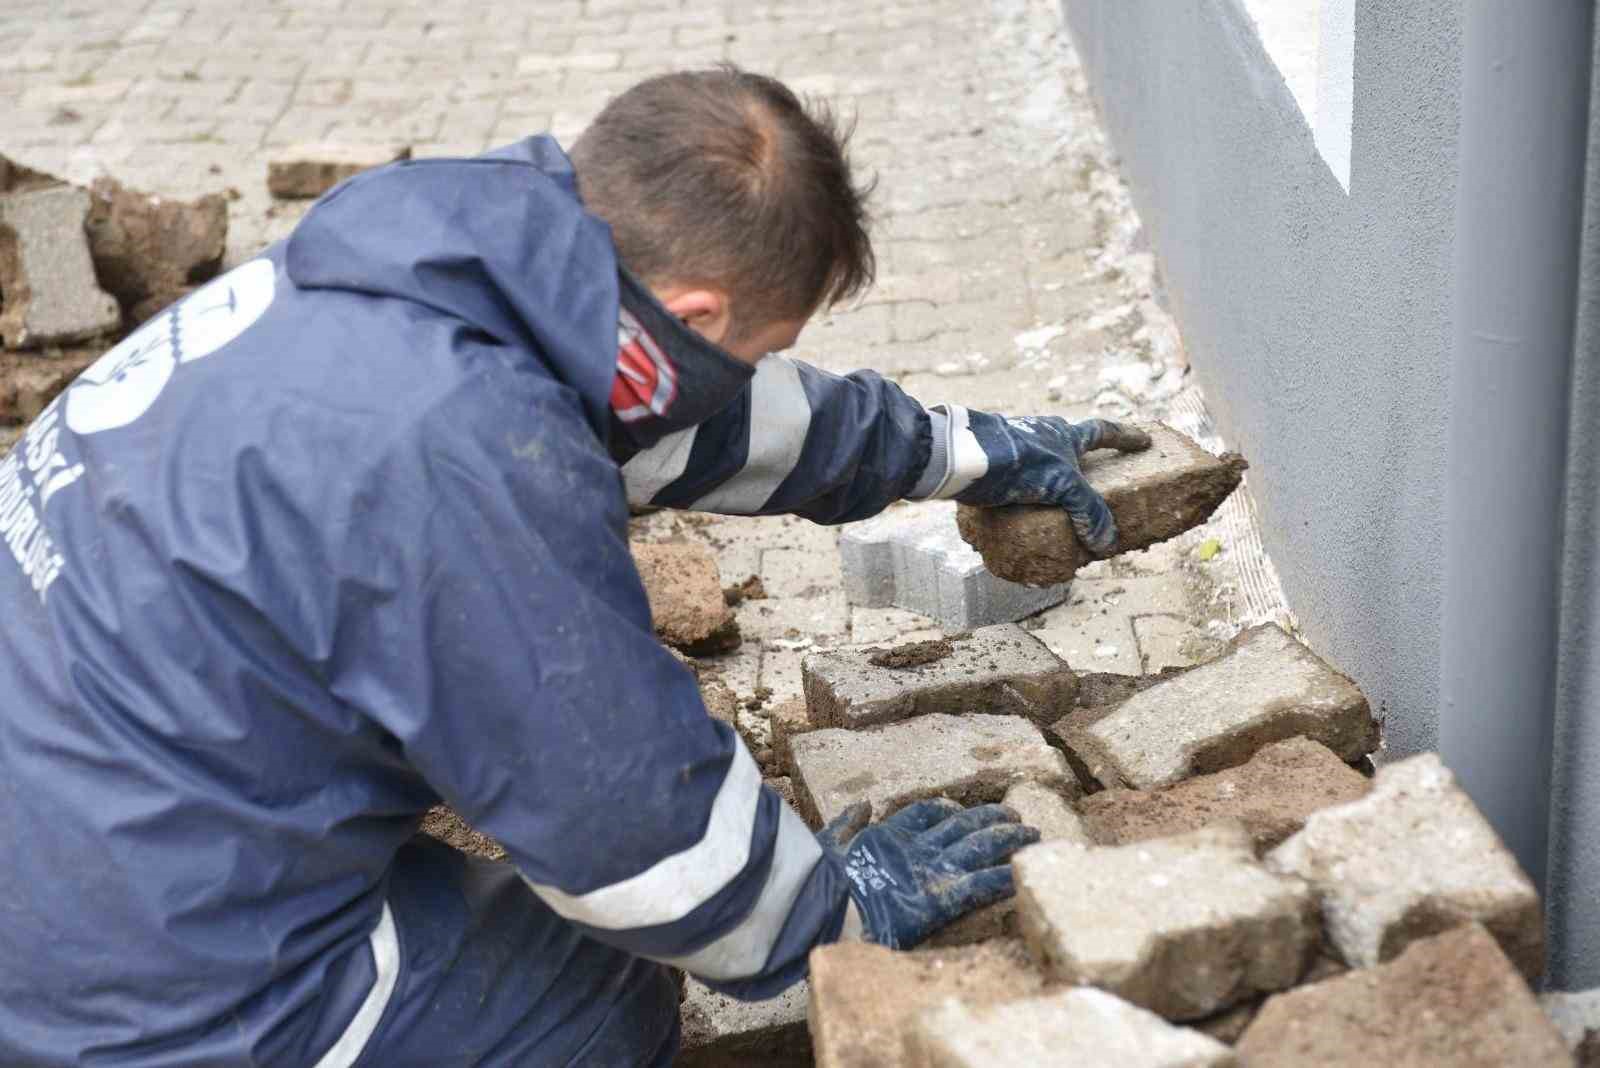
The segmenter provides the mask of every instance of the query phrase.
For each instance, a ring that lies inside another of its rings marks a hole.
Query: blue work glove
[[[993,803],[965,809],[953,801],[937,799],[916,802],[851,836],[870,816],[870,804],[861,801],[847,809],[816,836],[821,846],[843,861],[867,939],[893,949],[909,948],[973,909],[1010,897],[1015,892],[1009,858],[1016,850],[1040,840],[1037,829],[1019,824],[1016,812]]]
[[[958,502],[987,507],[1018,504],[1052,505],[1064,508],[1080,541],[1092,554],[1107,555],[1115,548],[1117,532],[1114,520],[1104,501],[1083,476],[1079,462],[1084,453],[1097,448],[1113,448],[1123,452],[1140,451],[1152,443],[1146,432],[1097,418],[1075,424],[1056,416],[1008,418],[990,413],[967,410],[968,426],[987,457],[987,472],[954,496]]]

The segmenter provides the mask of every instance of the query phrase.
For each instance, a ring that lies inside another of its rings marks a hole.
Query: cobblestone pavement
[[[289,2],[0,0],[0,152],[81,181],[107,172],[134,186],[175,196],[233,188],[230,258],[236,261],[288,231],[303,208],[273,203],[265,192],[266,161],[285,145],[306,141],[412,143],[418,155],[475,152],[546,129],[569,140],[611,95],[649,74],[727,60],[777,75],[857,116],[857,165],[877,173],[878,286],[861,302],[812,324],[796,354],[834,371],[876,367],[927,403],[947,400],[1010,412],[1174,418],[1189,431],[1205,430],[1203,408],[1186,384],[1181,342],[1157,300],[1154,266],[1102,139],[1053,0],[933,0],[680,3],[676,0],[568,0],[462,5],[380,0],[293,0]],[[1137,673],[1194,661],[1262,610],[1272,574],[1252,549],[1247,498],[1205,530],[1151,551],[1085,570],[1069,602],[1026,623],[1080,670]],[[834,531],[787,518],[727,520],[659,514],[637,524],[640,537],[700,539],[716,547],[725,582],[761,574],[770,597],[740,607],[746,645],[720,661],[726,681],[744,697],[765,686],[775,699],[799,694],[799,661],[807,649],[839,643],[885,642],[934,630],[933,621],[898,610],[852,608],[842,596]],[[1224,551],[1203,564],[1194,549],[1215,537]]]

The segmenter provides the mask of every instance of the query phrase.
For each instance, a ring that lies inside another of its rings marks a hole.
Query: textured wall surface
[[[1311,132],[1239,1],[1064,0],[1063,7],[1163,270],[1190,355],[1226,435],[1249,456],[1266,538],[1293,608],[1313,646],[1354,676],[1387,718],[1387,741],[1394,755],[1434,748],[1438,737],[1439,627],[1460,59],[1460,6],[1453,0],[1356,0],[1350,190],[1346,195],[1314,147]],[[1600,579],[1595,551],[1600,542],[1600,290],[1600,128],[1591,134],[1570,469],[1549,911],[1554,938],[1553,985],[1571,989],[1600,985]]]

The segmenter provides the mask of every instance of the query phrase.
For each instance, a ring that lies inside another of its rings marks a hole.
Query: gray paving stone
[[[1154,685],[1113,708],[1075,712],[1053,727],[1074,755],[1075,767],[1103,785],[1149,789],[1170,785],[1192,775],[1213,772],[1245,763],[1264,745],[1301,735],[1323,744],[1351,763],[1377,748],[1379,733],[1367,702],[1357,687],[1276,625],[1266,625],[1241,634],[1224,656]]]
[[[847,527],[838,541],[846,593],[853,604],[876,607],[892,605],[935,618],[946,628],[958,630],[1017,620],[1064,601],[1069,588],[1066,584],[1037,589],[1003,581],[989,572],[976,552],[962,541],[954,522],[954,502],[931,502],[892,509],[876,518]]]
[[[1038,782],[1024,782],[1010,788],[1003,797],[1002,802],[1017,812],[1023,823],[1041,831],[1041,841],[1064,840],[1087,846],[1092,842],[1082,821],[1069,796]]]
[[[806,1022],[809,988],[806,982],[797,983],[775,998],[754,1002],[741,1001],[713,991],[691,977],[686,983],[680,1010],[683,1030],[682,1044],[673,1068],[735,1068],[756,1063],[776,1068],[810,1068],[812,1062],[811,1043]]]
[[[1268,871],[1255,857],[1248,834],[1238,824],[1220,824],[1190,834],[1119,847],[1091,848],[1059,840],[1022,849],[1012,860],[1017,883],[1017,909],[1024,938],[1053,979],[1097,986],[1170,1019],[1197,1020],[1255,995],[1294,986],[1312,960],[1320,934],[1314,896],[1302,880]]]
[[[66,185],[0,196],[0,299],[0,339],[8,348],[37,348],[82,340],[114,330],[121,323],[121,310],[114,298],[98,286],[85,228],[91,205],[88,191]]]
[[[1238,1062],[1233,1050],[1208,1036],[1172,1024],[1107,992],[1091,988],[1079,988],[973,1008],[952,997],[920,1015],[906,1038],[913,1063],[927,1068],[993,1068],[997,1065],[1114,1065],[1118,1068],[1233,1068]]]
[[[1052,653],[1036,638],[1012,623],[981,628],[966,636],[886,648],[859,648],[810,654],[803,661],[804,689],[812,722],[819,726],[861,728],[937,712],[956,715],[973,712],[1022,715],[1045,726],[1071,709],[1078,684],[1067,664]],[[924,650],[931,659],[921,663],[917,653]]]
[[[1538,893],[1520,866],[1435,754],[1423,754],[1380,769],[1366,798],[1311,814],[1303,828],[1265,858],[1273,870],[1308,880],[1318,895],[1330,941],[1352,967],[1369,967],[1393,958],[1414,941],[1472,921],[1483,923],[1530,982],[1544,971],[1544,931]]]
[[[866,731],[827,729],[798,734],[788,740],[799,812],[815,825],[827,823],[855,801],[870,801],[874,820],[888,815],[916,799],[944,796],[965,804],[999,802],[1014,784],[1035,780],[1071,797],[1076,795],[1076,782],[1062,755],[1050,746],[1034,724],[1018,716],[932,714]]]
[[[1558,1028],[1570,1049],[1579,1050],[1591,1036],[1600,1036],[1600,988],[1579,992],[1550,992],[1539,996],[1540,1005]],[[1587,1064],[1580,1062],[1580,1068],[1590,1068]],[[1600,1037],[1596,1037],[1595,1044],[1600,1047]]]

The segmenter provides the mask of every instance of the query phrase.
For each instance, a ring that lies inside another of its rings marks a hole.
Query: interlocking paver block
[[[1147,426],[1153,444],[1142,452],[1125,454],[1102,449],[1084,457],[1082,469],[1090,484],[1102,494],[1118,525],[1118,552],[1136,551],[1173,537],[1203,523],[1239,485],[1248,464],[1234,453],[1218,459],[1183,434],[1162,424]],[[1063,509],[1034,506],[1014,506],[992,509],[960,506],[958,520],[961,536],[978,550],[991,571],[1005,580],[1039,586],[1069,581],[1080,566],[1093,558],[1080,546]]]
[[[895,508],[875,518],[848,526],[838,542],[846,593],[853,604],[874,607],[895,606],[938,619],[947,629],[959,630],[1021,619],[1065,600],[1068,590],[1067,584],[1034,588],[996,578],[984,564],[980,555],[963,541],[956,527],[954,502],[932,502]]]
[[[1017,886],[1017,909],[1024,937],[1053,979],[1097,986],[1173,1020],[1196,1020],[1252,996],[1293,986],[1310,964],[1319,936],[1315,899],[1305,882],[1268,871],[1254,856],[1248,834],[1237,824],[1218,824],[1190,834],[1119,847],[1088,848],[1065,841],[1028,846],[1012,858]]]
[[[1012,623],[983,628],[962,637],[911,643],[899,647],[838,650],[813,654],[803,661],[804,689],[811,721],[820,726],[860,727],[887,723],[936,712],[955,714],[978,712],[1022,715],[1041,723],[1052,723],[1072,708],[1078,683],[1070,668],[1035,637]]]
[[[818,1068],[910,1068],[903,1037],[923,1010],[954,996],[970,1007],[1037,994],[1043,988],[1043,977],[1018,941],[1000,940],[981,945],[906,953],[862,943],[839,943],[814,949],[809,958],[811,994],[809,1022]]]
[[[1037,726],[1022,717],[986,715],[953,716],[937,713],[871,730],[823,729],[799,735],[789,740],[799,811],[816,825],[828,822],[855,801],[870,801],[875,819],[881,819],[914,800],[942,796],[967,804],[999,802],[1010,787],[1025,781],[1037,781],[1063,793],[1076,794],[1076,782],[1062,755],[1048,744]]]
[[[739,1068],[756,1063],[773,1068],[809,1068],[812,1064],[811,1043],[805,1020],[810,990],[805,982],[797,983],[775,998],[754,1002],[742,1001],[713,991],[691,977],[686,983],[681,1007],[682,1043],[673,1068]]]
[[[1114,846],[1185,833],[1221,820],[1237,819],[1251,834],[1257,854],[1267,852],[1301,828],[1312,812],[1358,799],[1368,793],[1369,781],[1321,744],[1301,737],[1264,747],[1248,763],[1210,775],[1201,776],[1158,791],[1108,790],[1086,797],[1080,806],[1082,821],[1094,843]]]
[[[1397,956],[1411,942],[1468,922],[1482,922],[1530,981],[1544,970],[1544,932],[1537,890],[1489,824],[1435,754],[1423,754],[1380,769],[1369,794],[1363,799],[1313,814],[1302,829],[1265,858],[1272,870],[1306,879],[1318,894],[1328,935],[1338,951],[1352,967],[1369,967]]]
[[[0,310],[0,342],[10,348],[31,348],[70,343],[112,331],[121,324],[121,310],[115,299],[98,286],[85,228],[90,209],[90,196],[85,190],[63,185],[0,196]]]
[[[1090,988],[1078,988],[973,1009],[953,997],[921,1014],[906,1037],[911,1063],[919,1068],[993,1068],[998,1065],[1114,1065],[1118,1068],[1231,1068],[1239,1062],[1230,1048],[1204,1034],[1170,1024],[1158,1016],[1103,991]]]
[[[1252,1068],[1372,1068],[1376,1066],[1449,1066],[1453,1068],[1569,1068],[1574,1063],[1559,1031],[1540,1008],[1525,981],[1484,928],[1474,924],[1414,943],[1392,963],[1356,971],[1270,998],[1238,1044],[1241,1061]]]
[[[344,180],[364,171],[412,157],[411,146],[347,144],[301,144],[282,149],[276,158],[268,162],[267,186],[272,196],[284,199],[316,198]]]
[[[1242,633],[1225,655],[1149,688],[1108,710],[1084,710],[1070,715],[1053,727],[1073,753],[1077,767],[1103,785],[1150,789],[1170,785],[1193,775],[1218,771],[1247,762],[1263,746],[1301,734],[1324,745],[1349,763],[1376,749],[1379,732],[1365,697],[1355,685],[1274,624]]]

